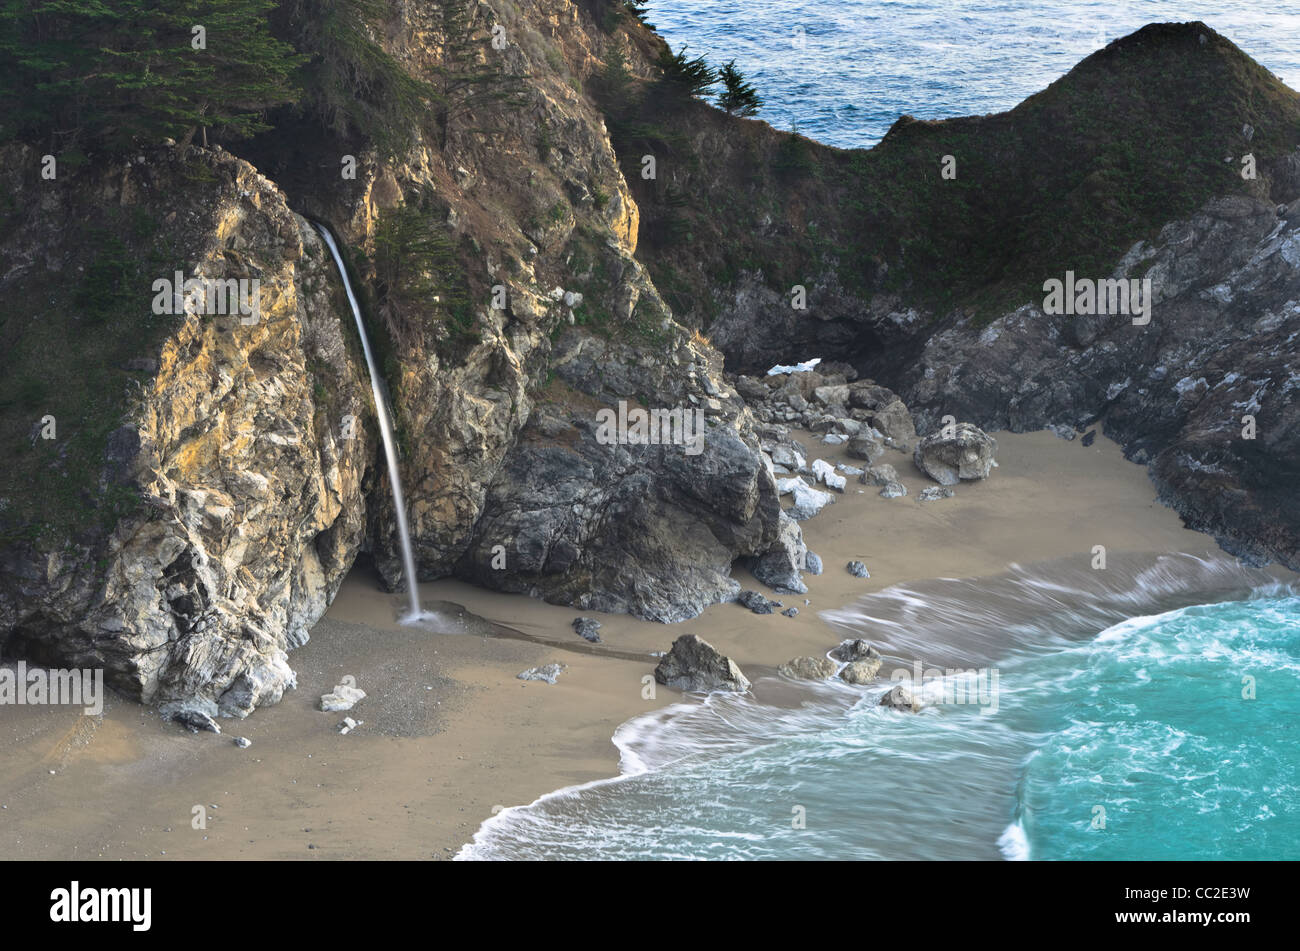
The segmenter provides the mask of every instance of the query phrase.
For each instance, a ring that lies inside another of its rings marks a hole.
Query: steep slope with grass
[[[604,83],[611,132],[643,216],[642,258],[676,314],[707,332],[735,371],[751,371],[800,354],[850,359],[869,367],[896,363],[898,341],[925,334],[936,320],[959,313],[982,323],[1041,294],[1044,277],[1066,271],[1108,273],[1136,241],[1154,238],[1166,223],[1190,215],[1212,198],[1234,193],[1287,202],[1298,184],[1293,155],[1300,133],[1300,97],[1224,38],[1204,24],[1153,24],[1094,53],[1063,78],[1005,114],[934,121],[900,120],[873,150],[838,151],[751,120],[736,120],[698,101],[667,96],[651,82]],[[658,53],[653,37],[628,45],[648,63]],[[643,155],[656,156],[659,176],[650,182],[638,174]],[[806,287],[807,310],[791,307],[791,287]],[[1241,175],[1246,154],[1254,155],[1257,176],[1247,181]]]

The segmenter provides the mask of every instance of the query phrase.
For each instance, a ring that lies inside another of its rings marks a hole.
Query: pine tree
[[[429,84],[414,78],[373,37],[387,11],[387,0],[282,0],[272,22],[277,34],[290,42],[310,60],[303,70],[303,111],[318,117],[323,125],[338,136],[358,134],[370,139],[387,155],[399,154],[414,141],[420,120],[437,94]]]
[[[755,115],[763,103],[754,86],[746,81],[743,75],[735,66],[735,60],[722,65],[719,77],[724,86],[723,92],[719,94],[716,104],[730,115],[746,117]]]
[[[499,52],[492,49],[488,35],[477,30],[469,0],[440,0],[440,31],[443,41],[442,56],[435,83],[440,97],[436,111],[444,148],[451,123],[482,106],[496,104],[521,104],[522,76],[504,72],[495,56]]]
[[[122,149],[138,141],[171,136],[188,140],[199,129],[213,127],[239,137],[266,128],[261,116],[267,109],[297,98],[290,77],[302,61],[289,46],[271,37],[267,16],[275,0],[5,0],[0,12],[0,138],[48,136],[56,148],[76,147],[78,143]],[[194,26],[204,27],[204,43],[196,44]]]
[[[664,84],[678,93],[693,97],[702,96],[706,90],[717,82],[717,74],[707,63],[703,56],[688,60],[685,47],[675,54],[668,50],[663,50],[658,63],[662,71]]]
[[[653,29],[653,25],[647,21],[648,11],[648,4],[647,0],[621,0],[623,8],[635,19],[639,22]]]

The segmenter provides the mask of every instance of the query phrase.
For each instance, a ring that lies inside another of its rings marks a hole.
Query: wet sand
[[[365,569],[354,570],[308,645],[289,655],[300,688],[244,721],[222,720],[223,735],[191,735],[133,703],[110,696],[101,718],[66,708],[0,707],[0,853],[11,858],[105,859],[282,858],[302,859],[449,858],[497,807],[526,803],[553,789],[617,774],[618,754],[609,737],[628,718],[681,699],[674,691],[646,686],[658,652],[683,633],[699,633],[755,676],[797,655],[825,653],[842,635],[817,612],[842,608],[864,593],[925,579],[987,576],[1046,560],[1089,566],[1095,544],[1133,565],[1167,552],[1211,553],[1213,539],[1184,529],[1174,513],[1157,502],[1144,468],[1125,462],[1117,446],[1100,437],[1091,448],[1044,433],[1018,435],[997,433],[999,467],[986,482],[960,484],[953,499],[922,503],[915,496],[930,483],[902,453],[887,452],[909,494],[890,501],[850,477],[844,494],[803,527],[807,543],[826,563],[822,577],[805,576],[807,595],[772,595],[741,570],[738,581],[800,610],[799,616],[755,615],[735,604],[714,605],[692,621],[666,625],[584,611],[601,621],[602,645],[590,646],[571,630],[576,610],[447,581],[421,585],[421,602],[444,612],[443,633],[397,626],[403,598],[383,592]],[[365,723],[347,736],[335,731],[344,714],[319,712],[318,698],[347,674],[368,694],[348,715]],[[555,662],[568,665],[555,685],[516,679],[525,668]],[[812,458],[860,464],[802,434]],[[844,569],[850,559],[864,560],[872,577],[858,580]],[[236,749],[232,736],[252,739],[251,749]],[[461,616],[450,602],[487,621]],[[488,621],[519,632],[506,637]]]

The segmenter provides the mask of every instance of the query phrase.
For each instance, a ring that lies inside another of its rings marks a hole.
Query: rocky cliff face
[[[302,188],[303,204],[338,226],[349,245],[367,248],[390,210],[418,193],[433,193],[449,233],[473,246],[461,260],[471,279],[474,340],[448,349],[445,316],[434,300],[379,305],[396,346],[395,395],[404,444],[402,466],[421,580],[454,574],[499,590],[524,591],[558,602],[676,621],[735,591],[729,567],[736,558],[794,550],[798,544],[780,542],[775,486],[762,464],[748,412],[722,383],[718,353],[677,322],[636,257],[640,214],[617,162],[601,112],[580,87],[597,71],[612,39],[587,5],[564,2],[482,5],[474,27],[485,39],[498,26],[509,42],[498,52],[484,44],[484,60],[512,91],[508,102],[483,102],[447,127],[444,143],[425,138],[403,162],[382,163],[368,156],[356,186]],[[597,440],[597,414],[622,402],[649,410],[707,412],[709,451],[688,454],[682,445],[603,444]],[[442,39],[425,11],[409,7],[392,26],[393,35],[420,38],[402,52],[415,75],[432,74]],[[377,496],[370,530],[379,569],[394,587],[402,583],[387,496]]]
[[[1295,437],[1297,348],[1294,202],[1300,195],[1300,97],[1205,24],[1152,24],[1094,54],[1053,85],[1005,114],[922,123],[903,116],[876,149],[844,153],[713,115],[692,116],[679,149],[710,162],[675,161],[674,184],[690,208],[708,209],[710,221],[689,220],[709,241],[646,246],[643,256],[661,285],[691,287],[683,303],[725,354],[730,369],[748,372],[816,357],[842,363],[899,393],[926,434],[948,415],[992,430],[1099,425],[1150,471],[1162,497],[1193,527],[1213,533],[1227,549],[1254,560],[1300,565],[1300,515],[1293,488],[1300,457]],[[1154,299],[1149,324],[1134,326],[1128,314],[1045,314],[1045,281],[1065,279],[1068,270],[1084,280],[1150,280]],[[643,211],[652,228],[672,213],[645,201]],[[1190,88],[1200,96],[1195,120],[1181,107]],[[954,158],[953,178],[939,175],[942,156]],[[785,398],[787,422],[805,411]]]
[[[1300,454],[1300,202],[1280,205],[1241,196],[1213,201],[1193,217],[1167,225],[1155,241],[1135,244],[1110,278],[1144,274],[1155,292],[1148,325],[1134,325],[1131,315],[1046,315],[1040,303],[1028,304],[978,329],[965,320],[951,323],[926,338],[918,360],[897,374],[895,382],[924,426],[935,427],[945,413],[989,427],[1028,431],[1053,426],[1069,437],[1095,423],[1125,446],[1127,457],[1147,465],[1163,499],[1177,509],[1191,527],[1213,533],[1226,549],[1255,561],[1277,560],[1294,569],[1300,567],[1300,511],[1295,486]]]
[[[259,280],[259,314],[152,314],[162,343],[133,362],[138,372],[83,504],[117,486],[136,494],[139,503],[117,522],[7,545],[0,580],[0,634],[5,652],[63,665],[103,667],[112,686],[144,700],[237,717],[276,699],[295,681],[285,653],[306,640],[362,544],[365,524],[364,479],[374,453],[364,375],[359,375],[332,265],[315,232],[288,208],[281,193],[248,163],[209,150],[160,148],[122,169],[84,172],[72,186],[48,190],[39,210],[6,236],[5,261],[14,262],[25,248],[47,249],[30,267],[12,266],[4,278],[12,286],[39,269],[74,270],[78,258],[61,253],[59,230],[91,201],[145,213],[184,233],[185,277]],[[38,464],[42,479],[66,478],[58,454]],[[150,292],[131,304],[148,314],[155,296],[148,283],[130,289]],[[61,420],[66,433],[86,421],[74,410]]]
[[[53,204],[0,232],[0,289],[11,303],[32,274],[99,266],[93,251],[72,241],[78,207],[105,201],[132,220],[165,221],[186,276],[260,279],[261,318],[183,316],[140,336],[127,396],[112,407],[113,430],[98,446],[105,464],[82,481],[139,496],[126,514],[106,513],[94,531],[46,523],[33,541],[32,518],[1,510],[5,569],[0,579],[0,649],[52,663],[105,666],[117,688],[176,710],[242,716],[294,683],[285,652],[304,642],[360,550],[369,549],[390,585],[403,585],[390,496],[378,464],[367,380],[341,287],[321,243],[298,211],[332,225],[357,279],[396,411],[405,484],[420,581],[456,574],[486,586],[661,620],[684,619],[737,590],[729,571],[736,558],[764,559],[773,578],[797,585],[804,551],[797,526],[783,515],[746,406],[722,379],[719,353],[677,322],[635,257],[639,213],[621,174],[601,115],[580,85],[599,65],[610,37],[578,3],[480,4],[473,21],[485,69],[509,92],[449,117],[444,128],[420,128],[410,151],[387,161],[363,144],[309,134],[288,120],[245,149],[258,167],[218,150],[166,146],[147,150],[123,169],[90,166],[43,193],[34,173],[12,178],[15,195]],[[643,444],[600,430],[598,412],[622,407],[700,415],[703,452],[681,440]],[[415,76],[433,75],[444,43],[431,7],[407,5],[383,31],[384,45]],[[419,293],[403,293],[381,261],[401,211],[418,208],[417,227],[446,254],[426,267]],[[173,271],[151,260],[122,296],[124,312],[147,315],[149,280]],[[489,46],[491,28],[504,28],[505,49]],[[349,158],[357,160],[355,178],[338,173]],[[35,459],[33,473],[60,465]]]

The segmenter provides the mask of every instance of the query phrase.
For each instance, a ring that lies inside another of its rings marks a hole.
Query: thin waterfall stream
[[[415,623],[422,619],[414,560],[399,470],[394,434],[387,403],[358,302],[334,237],[326,226],[318,222],[313,222],[328,247],[344,286],[361,341],[367,365],[386,457],[389,479],[392,490],[410,612],[400,620],[404,623]]]

